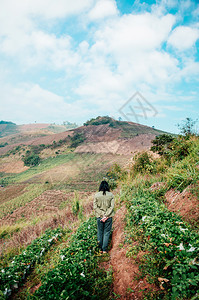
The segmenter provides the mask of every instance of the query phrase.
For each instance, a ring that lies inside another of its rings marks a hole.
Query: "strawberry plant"
[[[42,259],[45,252],[49,250],[52,245],[61,237],[62,233],[62,229],[58,228],[53,230],[48,230],[40,237],[36,239],[20,254],[15,256],[10,264],[6,267],[0,270],[0,290],[6,298],[10,296],[13,290],[16,290],[21,285],[35,263],[39,263]]]
[[[60,261],[57,266],[48,272],[44,278],[42,278],[42,285],[34,294],[34,299],[100,299],[98,298],[106,299],[108,295],[111,282],[111,275],[98,268],[98,260],[96,254],[98,251],[97,239],[96,218],[91,218],[80,225],[76,233],[72,237],[69,247],[61,251],[60,256]]]
[[[189,299],[197,293],[197,288],[199,281],[198,268],[199,264],[198,260],[199,240],[198,234],[191,230],[191,228],[182,221],[181,217],[172,212],[168,211],[164,204],[160,204],[155,198],[152,192],[146,189],[140,190],[133,187],[124,186],[124,191],[121,197],[127,200],[126,201],[129,213],[128,216],[128,221],[129,227],[137,227],[142,234],[144,241],[148,248],[148,254],[145,255],[145,260],[141,269],[147,274],[156,278],[156,283],[159,283],[162,291],[167,291],[171,300],[181,299]]]

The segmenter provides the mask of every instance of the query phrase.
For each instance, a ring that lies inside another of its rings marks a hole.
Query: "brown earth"
[[[191,186],[187,188],[182,192],[178,191],[176,191],[173,189],[168,190],[165,195],[166,200],[166,204],[169,210],[177,213],[181,215],[185,221],[186,221],[192,224],[196,224],[198,222],[199,218],[199,202],[196,196],[193,195],[190,190]]]
[[[197,196],[194,196],[191,190],[193,186],[192,184],[185,189],[181,192],[174,189],[173,188],[169,190],[165,193],[166,205],[169,210],[174,212],[182,216],[183,219],[191,224],[196,225],[199,221],[199,202]],[[152,190],[157,190],[162,188],[166,188],[166,183],[162,182],[156,182],[149,188]],[[196,185],[198,188],[198,186],[199,181]]]
[[[125,225],[124,220],[126,213],[126,209],[123,205],[116,213],[114,217],[114,223],[112,239],[112,247],[110,251],[110,260],[106,263],[102,263],[101,266],[107,269],[112,267],[113,271],[113,279],[114,277],[113,286],[113,292],[116,297],[115,299],[129,300],[138,299],[144,299],[143,291],[148,292],[146,291],[156,290],[158,289],[154,285],[147,283],[146,278],[140,279],[136,279],[140,273],[138,264],[144,253],[139,252],[136,261],[126,256],[127,251],[127,247],[123,246],[124,242],[124,227]]]
[[[5,202],[10,200],[19,196],[25,192],[25,188],[27,186],[24,184],[20,184],[18,185],[11,185],[4,187],[0,187],[0,204],[4,203]]]
[[[66,131],[61,133],[46,135],[48,136],[44,136],[37,138],[39,137],[30,137],[28,141],[15,143],[13,144],[8,145],[4,147],[0,148],[0,155],[2,155],[9,151],[10,150],[20,145],[37,145],[46,144],[44,145],[52,144],[54,140],[55,141],[58,142],[59,140],[64,139],[68,137],[68,135],[73,135],[73,131],[71,129],[70,131]]]
[[[27,170],[28,169],[30,168],[26,166],[24,166],[24,162],[20,160],[18,160],[16,161],[7,162],[0,164],[0,172],[11,173],[20,173]]]
[[[151,145],[151,141],[155,138],[155,135],[151,134],[141,134],[138,136],[136,136],[132,138],[121,138],[116,140],[111,140],[111,137],[109,140],[105,141],[90,143],[81,145],[76,148],[75,152],[79,153],[83,152],[102,153],[108,153],[119,154],[128,155],[132,153],[132,152],[146,150],[150,148],[152,144]]]

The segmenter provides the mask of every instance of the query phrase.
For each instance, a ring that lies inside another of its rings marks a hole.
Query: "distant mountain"
[[[16,125],[15,123],[6,121],[0,121],[0,138],[8,137],[6,138],[12,143],[22,142],[28,140],[33,138],[31,137],[38,137],[51,135],[55,133],[60,133],[71,129],[76,128],[79,126],[75,123],[71,123],[66,121],[63,125],[52,124],[42,123],[27,124],[21,125]]]
[[[18,126],[14,123],[9,121],[5,121],[1,120],[0,123],[0,138],[8,135],[17,133],[18,132],[17,127]]]
[[[59,125],[39,124],[22,125],[18,126],[19,133],[9,136],[0,139],[0,144],[4,145],[0,149],[0,154],[3,154],[15,147],[21,145],[54,145],[55,147],[64,144],[69,147],[73,148],[75,152],[81,153],[84,152],[103,153],[126,154],[124,155],[130,154],[135,151],[145,150],[150,148],[152,140],[157,136],[166,132],[151,127],[132,122],[118,121],[106,116],[104,117],[99,116],[86,122],[83,126],[65,131],[59,132],[59,130],[63,130],[64,126],[61,128],[55,127]],[[54,133],[52,129],[56,132],[56,129],[58,133]]]

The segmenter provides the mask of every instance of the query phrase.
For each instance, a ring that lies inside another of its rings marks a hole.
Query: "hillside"
[[[0,148],[0,155],[1,155],[20,145],[40,145],[42,144],[47,145],[52,144],[61,140],[65,140],[66,144],[69,143],[68,136],[74,136],[74,138],[80,136],[84,139],[75,146],[75,152],[80,153],[92,152],[93,153],[109,153],[129,155],[131,152],[148,149],[151,145],[151,141],[157,136],[165,132],[143,125],[131,122],[117,121],[108,117],[97,117],[94,122],[89,121],[80,127],[59,133],[54,133],[48,129],[52,127],[47,124],[34,124],[40,131],[35,132],[32,130],[35,126],[26,125],[19,127],[22,133],[10,137],[0,139],[0,144],[6,143],[6,146]],[[31,127],[32,133],[30,130]]]
[[[199,241],[198,237],[199,195],[198,191],[199,175],[198,162],[199,140],[196,136],[185,137],[179,136],[174,139],[156,158],[147,152],[141,152],[132,159],[132,155],[127,155],[108,153],[78,153],[64,145],[54,144],[55,148],[43,148],[39,155],[43,158],[39,164],[17,173],[1,173],[0,200],[0,252],[1,256],[0,271],[0,299],[32,299],[115,299],[129,300],[134,299],[193,300],[198,299],[198,257]],[[93,197],[103,177],[107,178],[115,196],[115,212],[112,237],[107,254],[101,255],[98,250],[97,242],[96,219],[93,212]],[[12,158],[14,162],[26,151],[22,149],[18,152],[1,158],[1,163]],[[68,138],[67,143],[85,141],[79,133],[75,139]],[[66,153],[54,155],[54,151],[58,152],[58,149]],[[107,125],[103,123],[103,130],[110,130]],[[102,126],[102,125],[86,125],[87,126]]]
[[[27,124],[21,125],[15,125],[17,124],[11,122],[1,121],[0,124],[0,144],[3,149],[3,146],[8,144],[13,146],[8,148],[10,149],[20,144],[26,143],[29,144],[36,139],[40,139],[41,138],[50,136],[59,133],[65,132],[66,130],[70,130],[79,126],[75,123],[65,122],[65,124],[63,125],[50,124],[42,123]]]

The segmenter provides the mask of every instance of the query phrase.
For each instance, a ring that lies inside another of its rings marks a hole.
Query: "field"
[[[198,277],[198,235],[199,197],[198,188],[199,176],[198,161],[199,139],[193,136],[188,138],[182,137],[174,137],[171,146],[164,145],[159,152],[143,151],[125,155],[108,152],[107,144],[103,153],[92,152],[89,143],[86,145],[91,152],[81,154],[76,151],[81,145],[74,148],[70,147],[69,142],[55,142],[50,146],[40,145],[36,147],[28,145],[19,147],[13,151],[0,157],[0,253],[1,257],[0,288],[0,299],[68,299],[118,299],[195,300],[198,296],[197,286],[199,282]],[[93,210],[93,197],[104,177],[108,180],[115,196],[115,212],[112,237],[109,247],[109,254],[104,256],[99,254],[96,235],[96,222]],[[24,156],[32,154],[39,154],[41,159],[35,166],[24,166]],[[111,133],[107,126],[102,129]]]
[[[82,208],[82,214],[86,215],[92,212],[92,208],[93,194],[98,188],[99,183],[106,174],[111,166],[118,161],[122,164],[126,163],[127,158],[116,155],[108,154],[82,154],[70,152],[69,153],[46,158],[37,166],[29,168],[19,173],[1,173],[0,202],[0,215],[1,221],[0,238],[0,252],[6,260],[6,258],[21,251],[21,249],[27,245],[38,236],[39,236],[48,228],[55,228],[58,224],[66,227],[69,223],[74,221],[74,216],[72,212],[72,207],[77,198]],[[15,156],[3,157],[2,162],[12,165],[14,158],[19,159],[18,153]]]

